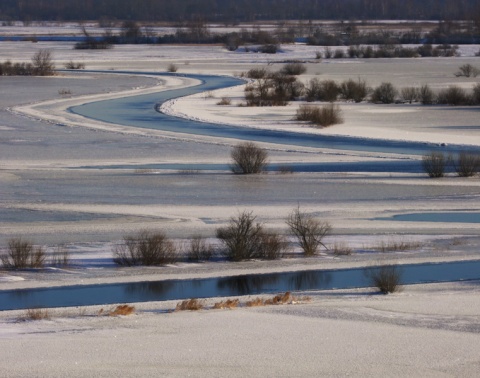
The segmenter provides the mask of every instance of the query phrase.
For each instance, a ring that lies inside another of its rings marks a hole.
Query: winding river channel
[[[357,151],[419,155],[438,150],[451,153],[472,149],[470,147],[455,145],[441,146],[437,144],[416,142],[382,140],[341,136],[331,136],[280,131],[256,129],[195,121],[159,113],[157,109],[164,102],[181,97],[203,92],[240,85],[245,82],[237,78],[225,76],[199,75],[181,75],[190,78],[199,80],[200,84],[186,88],[163,91],[151,94],[131,96],[110,100],[99,101],[72,107],[68,111],[93,119],[109,123],[133,127],[160,130],[179,133],[264,142],[285,145]],[[168,76],[174,76],[174,74],[151,72],[114,71],[115,74]],[[93,72],[112,73],[101,71],[86,71]]]

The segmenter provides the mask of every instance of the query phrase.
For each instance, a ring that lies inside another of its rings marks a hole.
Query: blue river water
[[[90,118],[110,123],[133,127],[168,131],[172,132],[256,141],[279,144],[345,150],[421,155],[431,151],[441,151],[452,153],[473,149],[470,147],[455,145],[441,146],[437,144],[415,142],[393,141],[312,134],[305,134],[290,132],[254,129],[243,127],[238,127],[188,120],[163,114],[156,111],[157,107],[165,101],[197,93],[240,85],[243,81],[234,77],[203,75],[182,75],[201,81],[201,84],[191,87],[144,95],[140,95],[89,103],[79,106],[71,107],[68,111]],[[85,71],[90,72],[125,74],[144,74],[162,76],[171,76],[176,74],[152,72],[106,71]]]
[[[304,271],[246,275],[188,280],[166,280],[160,281],[78,286],[67,286],[55,288],[43,288],[0,291],[0,310],[26,309],[40,307],[63,307],[170,300],[181,300],[191,298],[226,297],[230,296],[253,295],[291,291],[325,290],[368,287],[372,285],[369,277],[377,268],[370,267],[349,269]],[[471,261],[402,265],[398,267],[402,285],[421,283],[442,282],[480,279],[480,260]]]

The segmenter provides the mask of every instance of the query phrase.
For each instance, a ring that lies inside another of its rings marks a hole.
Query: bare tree
[[[252,142],[245,142],[237,145],[232,149],[231,156],[233,162],[230,167],[231,171],[236,174],[255,174],[260,173],[265,170],[269,153]]]
[[[55,70],[55,66],[52,60],[53,59],[51,51],[45,49],[41,49],[32,57],[33,71],[35,75],[42,76],[46,76],[53,75]]]
[[[322,241],[324,237],[330,234],[332,228],[329,222],[319,220],[311,215],[301,211],[299,207],[296,207],[288,217],[286,222],[294,236],[298,239],[301,248],[306,256],[312,256],[316,254],[320,246],[322,246],[328,250],[328,249]]]

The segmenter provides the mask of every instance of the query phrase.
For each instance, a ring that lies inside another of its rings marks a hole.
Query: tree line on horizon
[[[480,4],[477,0],[312,0],[137,0],[2,0],[0,4],[0,20],[5,21],[13,20],[30,21],[70,21],[107,19],[114,20],[161,21],[180,22],[200,18],[206,21],[232,23],[248,21],[271,20],[306,20],[321,19],[344,20],[379,20],[383,19],[434,20],[480,20]]]

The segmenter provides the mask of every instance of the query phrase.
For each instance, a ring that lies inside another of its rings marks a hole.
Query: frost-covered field
[[[131,129],[79,118],[65,111],[67,107],[95,100],[191,85],[191,81],[180,77],[166,79],[152,76],[65,72],[51,78],[0,77],[0,241],[3,246],[10,237],[22,236],[49,247],[64,243],[71,249],[73,266],[62,270],[0,272],[0,289],[215,276],[242,273],[362,266],[384,261],[412,262],[478,259],[480,223],[399,221],[392,217],[399,214],[479,211],[479,178],[429,180],[422,174],[360,173],[295,173],[291,175],[268,174],[244,178],[222,171],[188,172],[188,164],[228,163],[233,140]],[[407,286],[402,293],[381,297],[368,290],[310,293],[311,303],[254,309],[204,310],[198,313],[166,313],[176,306],[174,302],[138,304],[135,316],[115,318],[95,316],[100,308],[51,310],[51,320],[19,322],[24,312],[0,312],[0,360],[5,376],[186,376],[333,376],[337,375],[414,376],[473,376],[480,367],[478,333],[480,307],[478,282]],[[285,60],[300,59],[310,62],[304,80],[315,77],[339,80],[361,77],[373,86],[389,80],[396,86],[429,84],[436,89],[455,84],[470,89],[479,78],[455,78],[453,74],[464,62],[479,66],[474,55],[480,46],[461,47],[460,58],[314,61],[316,48],[301,45],[285,46],[281,54],[269,55],[227,52],[219,46],[118,46],[108,51],[74,51],[71,43],[1,43],[1,60],[26,61],[41,48],[51,49],[58,68],[70,60],[86,63],[87,69],[164,71],[171,62],[178,64],[180,73],[236,74],[254,67],[280,68]],[[179,243],[196,232],[212,238],[216,229],[239,211],[252,210],[267,226],[286,233],[285,218],[296,205],[332,223],[333,231],[326,244],[345,243],[360,253],[338,258],[326,252],[312,259],[296,258],[265,262],[186,264],[155,268],[114,268],[111,248],[126,234],[147,228],[164,230]],[[346,123],[315,132],[366,137],[480,146],[478,107],[458,108],[399,105],[341,104]],[[185,117],[249,127],[313,132],[292,120],[296,107],[254,109],[235,106],[242,101],[242,87],[177,100],[164,106],[169,112]],[[382,161],[386,159],[416,159],[420,157],[264,144],[273,163]],[[378,253],[369,247],[391,240],[414,242],[419,246],[407,252]],[[180,163],[186,170],[146,168],[149,164]],[[223,107],[215,105],[222,96],[232,97],[232,106]],[[67,97],[58,94],[63,88],[72,93]],[[121,169],[104,168],[111,165],[124,165]]]

